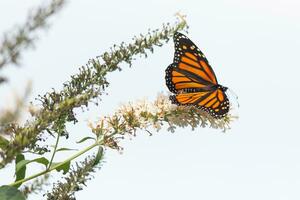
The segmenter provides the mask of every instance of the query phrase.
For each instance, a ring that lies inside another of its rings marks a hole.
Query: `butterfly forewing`
[[[199,90],[202,88],[203,91],[207,90],[207,86],[212,86],[209,82],[205,81],[195,74],[182,70],[176,67],[175,68],[175,64],[171,64],[166,70],[166,82],[167,86],[171,92],[176,93],[180,91],[188,91]]]
[[[202,78],[214,84],[218,84],[217,81],[215,74],[213,70],[209,64],[208,61],[205,56],[197,46],[188,38],[184,35],[178,32],[174,35],[175,51],[174,58],[173,62],[177,64],[179,68],[185,68],[193,73],[199,74],[200,71],[201,75],[201,79]]]

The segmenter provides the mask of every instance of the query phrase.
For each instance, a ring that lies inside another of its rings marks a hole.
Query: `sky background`
[[[114,44],[129,42],[134,35],[147,32],[148,28],[160,28],[162,23],[175,21],[174,15],[178,10],[187,15],[187,21],[190,27],[188,35],[205,54],[216,73],[219,83],[230,88],[238,95],[240,107],[237,112],[240,118],[231,125],[232,129],[224,133],[220,130],[198,128],[192,132],[190,128],[179,129],[173,134],[164,129],[150,137],[145,132],[139,132],[136,138],[121,142],[124,148],[123,155],[111,150],[107,151],[102,169],[97,172],[84,190],[75,194],[78,200],[89,199],[123,199],[140,200],[166,199],[245,200],[300,200],[300,154],[299,107],[300,97],[299,90],[300,12],[300,0],[254,0],[250,1],[232,0],[223,1],[219,0],[204,1],[188,0],[164,0],[142,1],[134,0],[118,1],[114,0],[106,1],[88,0],[86,1],[69,1],[65,8],[51,20],[52,26],[47,32],[41,32],[36,48],[24,52],[21,67],[8,67],[0,72],[9,77],[10,83],[0,87],[0,107],[12,106],[11,100],[15,93],[21,94],[28,80],[33,80],[33,89],[30,100],[37,103],[34,98],[54,88],[60,89],[64,82],[91,58],[101,54]],[[173,60],[174,46],[172,41],[162,47],[155,48],[155,52],[146,59],[137,57],[131,68],[122,63],[123,71],[111,73],[108,77],[111,84],[99,107],[93,106],[86,112],[77,111],[81,122],[73,126],[67,126],[72,140],[62,141],[64,146],[80,149],[88,144],[74,146],[74,141],[92,134],[86,125],[89,120],[93,121],[103,115],[111,113],[122,103],[146,97],[153,100],[159,92],[168,92],[164,78],[164,70]],[[0,32],[10,29],[13,25],[22,23],[29,8],[39,5],[39,0],[28,0],[21,3],[17,0],[0,1]],[[13,179],[13,165],[0,172],[1,183],[10,183]],[[32,173],[41,170],[40,166],[32,165]],[[54,173],[53,181],[60,178],[60,173]],[[29,199],[38,200],[41,196],[34,195]],[[62,153],[58,159],[63,159],[66,155]]]

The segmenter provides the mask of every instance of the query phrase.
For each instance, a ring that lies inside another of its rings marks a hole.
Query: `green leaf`
[[[11,186],[1,186],[0,189],[0,199],[3,200],[25,200],[25,198],[23,194],[15,187]]]
[[[21,161],[17,163],[16,168],[16,172],[17,174],[19,170],[20,170],[25,166],[30,163],[34,162],[39,163],[45,165],[46,168],[49,163],[48,159],[47,159],[44,157],[39,157],[41,158],[37,158],[32,160],[21,160]]]
[[[94,166],[98,164],[103,157],[103,150],[102,146],[99,146],[97,154],[95,159]]]
[[[60,148],[55,151],[57,152],[61,151],[65,151],[78,150],[76,149],[64,148]]]
[[[91,139],[95,141],[95,138],[91,137],[85,137],[80,140],[75,143],[81,143],[87,140],[90,140]]]
[[[6,149],[9,143],[9,141],[7,139],[0,135],[0,148],[4,150]]]
[[[19,154],[16,156],[15,167],[16,165],[15,169],[15,173],[16,177],[15,181],[17,181],[25,178],[26,172],[26,165],[21,166],[20,169],[17,170],[17,167],[18,163],[19,163],[24,160],[25,160],[25,156],[23,154]],[[14,186],[18,188],[22,183],[21,183],[17,185]]]
[[[65,174],[69,171],[70,167],[70,161],[67,162],[60,166],[56,168],[57,171],[60,172],[58,171],[63,171],[63,174]],[[54,167],[61,164],[62,163],[64,162],[59,162],[57,163],[52,163],[51,168],[55,168]]]

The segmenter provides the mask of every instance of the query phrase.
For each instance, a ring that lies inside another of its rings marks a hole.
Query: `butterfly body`
[[[184,35],[178,32],[174,34],[175,52],[173,63],[169,65],[166,71],[166,84],[169,90],[174,94],[170,98],[172,102],[178,105],[193,105],[208,113],[215,118],[223,118],[229,111],[229,101],[225,93],[228,88],[219,84],[215,75],[215,74],[204,55],[196,45],[188,38]]]

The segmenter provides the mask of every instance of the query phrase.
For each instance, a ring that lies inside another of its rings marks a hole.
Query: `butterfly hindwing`
[[[218,90],[213,91],[204,99],[199,100],[195,105],[201,109],[207,112],[212,116],[216,118],[221,118],[225,116],[229,111],[229,101],[225,93],[220,89],[216,89]]]
[[[215,118],[221,118],[225,116],[229,111],[229,101],[227,97],[224,92],[219,89],[213,91],[189,93],[182,93],[175,95],[170,96],[170,100],[174,103],[178,105],[193,105],[199,108],[200,109],[205,111]]]

